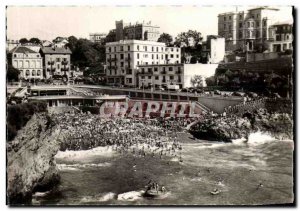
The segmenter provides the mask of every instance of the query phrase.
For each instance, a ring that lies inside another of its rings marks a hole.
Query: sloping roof
[[[66,47],[61,48],[55,47],[57,48],[49,47],[44,47],[40,49],[42,50],[41,51],[45,54],[72,54],[71,50],[68,48],[64,48]]]
[[[14,48],[10,51],[13,53],[24,53],[22,54],[29,53],[38,53],[34,51],[29,48],[22,46],[18,46]]]
[[[287,20],[285,21],[277,22],[273,24],[273,26],[278,25],[293,25],[293,21],[291,20]]]

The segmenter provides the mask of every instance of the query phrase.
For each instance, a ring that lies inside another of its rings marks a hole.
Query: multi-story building
[[[212,35],[208,35],[207,38],[206,42],[203,42],[202,47],[202,52],[203,56],[207,58],[207,63],[219,63],[224,60],[225,52],[225,38],[218,36]]]
[[[89,34],[90,40],[91,41],[97,43],[103,43],[105,41],[107,34],[105,33],[91,33]]]
[[[122,19],[121,21],[116,21],[116,28],[110,31],[106,38],[108,42],[111,42],[123,40],[129,40],[133,39],[136,40],[140,40],[157,41],[160,35],[159,31],[159,27],[157,26],[152,25],[151,22],[146,22],[133,24],[129,23],[130,24],[124,24]]]
[[[219,64],[184,64],[180,63],[178,64],[164,64],[142,65],[138,65],[139,69],[137,75],[137,87],[152,87],[156,89],[163,87],[169,87],[169,85],[179,85],[179,88],[183,88],[197,86],[202,86],[202,87],[206,86],[205,79],[206,78],[214,75],[215,71]],[[194,84],[193,81],[198,81]]]
[[[20,70],[20,78],[29,79],[42,79],[43,77],[43,62],[40,53],[34,51],[26,47],[22,46],[16,46],[11,52],[12,59],[12,63],[13,67],[19,70]]]
[[[122,40],[117,42],[106,43],[106,68],[107,82],[110,84],[121,84],[132,87],[137,85],[137,80],[136,75],[140,65],[168,64],[176,64],[180,63],[181,57],[181,52],[180,48],[174,47],[166,47],[164,43],[156,42],[152,41],[130,40]]]
[[[274,35],[271,29],[274,22],[278,21],[277,15],[278,9],[267,7],[260,7],[251,9],[247,11],[240,11],[218,14],[218,35],[219,35],[225,38],[225,45],[226,51],[242,50],[243,51],[252,51],[258,48],[263,45],[269,47]]]
[[[71,55],[72,53],[69,48],[66,47],[62,48],[58,48],[54,46],[51,47],[45,47],[41,48],[41,54],[43,58],[43,61],[44,67],[43,67],[45,78],[50,78],[54,76],[55,75],[65,75],[70,78],[71,72]]]
[[[270,51],[275,52],[282,52],[289,49],[293,49],[292,43],[293,41],[293,24],[289,22],[280,22],[282,23],[277,23],[273,24],[273,33],[274,35],[273,40],[275,40],[271,43],[270,50]]]

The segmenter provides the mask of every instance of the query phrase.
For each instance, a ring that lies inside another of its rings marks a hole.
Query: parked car
[[[245,93],[241,92],[235,92],[231,95],[233,96],[237,96],[241,97],[245,96]]]
[[[258,97],[258,94],[257,94],[253,92],[248,92],[247,95],[249,97],[254,98]]]
[[[186,88],[182,88],[182,89],[178,91],[180,92],[188,92],[190,91]]]
[[[221,92],[219,90],[215,90],[214,93],[214,94],[219,95],[221,95]]]

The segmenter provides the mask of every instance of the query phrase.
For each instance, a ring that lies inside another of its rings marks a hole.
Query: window
[[[267,23],[267,21],[265,19],[263,22],[263,26],[265,27]]]
[[[14,54],[15,59],[17,56],[17,54]]]
[[[259,21],[256,22],[256,27],[259,27],[260,25]]]
[[[152,54],[152,59],[154,59],[154,54]]]
[[[155,76],[155,80],[159,80],[159,76]]]
[[[174,76],[171,75],[170,78],[170,80],[174,80]]]
[[[148,79],[151,79],[151,76],[148,76]]]
[[[229,16],[229,20],[231,20],[231,16]]]
[[[177,53],[176,58],[179,58],[179,55]]]
[[[239,18],[242,19],[242,15],[239,15]]]
[[[139,65],[139,61],[137,61],[137,65]]]
[[[30,71],[28,70],[26,70],[26,76],[29,76],[30,75]]]
[[[114,52],[116,52],[116,47],[114,47]]]
[[[130,51],[130,46],[128,46],[128,51]]]
[[[170,54],[170,58],[174,58],[174,55],[172,54]]]
[[[154,52],[154,47],[152,47],[152,52]]]
[[[120,62],[120,66],[123,67],[124,67],[124,62]]]
[[[243,24],[241,21],[239,24],[239,28],[242,28]]]
[[[146,52],[147,50],[147,46],[144,46],[145,50]]]
[[[224,21],[226,21],[226,17],[224,17]]]
[[[32,76],[35,76],[35,70],[32,70]]]
[[[156,59],[159,59],[158,54],[156,55]]]
[[[251,22],[251,27],[254,27],[254,22]]]
[[[161,56],[161,59],[163,59],[163,53]]]
[[[19,67],[22,68],[23,66],[23,61],[19,61]]]
[[[137,45],[137,50],[139,50],[139,45]]]
[[[56,58],[56,62],[60,62],[60,58]]]
[[[172,71],[174,69],[171,67],[169,67],[169,71]]]
[[[224,30],[226,30],[226,24],[224,24]]]
[[[141,76],[141,79],[145,79],[145,76]]]
[[[156,68],[155,66],[154,71],[157,72],[158,70],[157,66]]]
[[[159,50],[158,46],[156,49],[157,53]]]
[[[124,55],[122,54],[120,54],[120,59],[124,59]]]
[[[60,69],[60,64],[57,64],[57,69]]]
[[[40,76],[41,74],[41,70],[37,70],[37,76]]]

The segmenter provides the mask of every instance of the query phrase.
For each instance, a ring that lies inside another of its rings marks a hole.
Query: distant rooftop
[[[274,26],[279,25],[293,25],[293,21],[291,20],[285,20],[287,21],[283,21],[277,22],[273,24]]]
[[[279,9],[266,6],[260,6],[262,7],[257,7],[249,9],[247,11],[260,10],[270,10],[279,11]],[[220,13],[218,16],[233,14],[236,14],[241,13],[246,11],[230,11],[232,12],[230,12]]]
[[[64,48],[52,47],[44,47],[40,49],[42,50],[41,51],[45,54],[72,54],[71,50],[68,48],[62,47]]]

